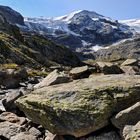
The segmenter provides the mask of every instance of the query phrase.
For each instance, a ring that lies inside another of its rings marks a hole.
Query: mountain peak
[[[67,15],[62,16],[58,17],[57,17],[53,20],[59,20],[68,21],[72,18],[77,14],[81,13],[83,10],[77,10],[79,11],[75,11]]]
[[[76,16],[88,16],[92,18],[98,18],[96,17],[100,18],[98,17],[103,17],[103,16],[95,12],[86,10],[77,10],[79,11],[75,11],[67,15],[62,16],[54,18],[54,20],[60,20],[66,22],[70,22],[71,19]]]

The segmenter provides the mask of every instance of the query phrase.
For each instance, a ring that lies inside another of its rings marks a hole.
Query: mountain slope
[[[24,25],[24,19],[22,15],[16,11],[11,8],[7,6],[4,6],[0,5],[0,14],[4,16],[7,20],[9,23],[13,24],[17,24]]]
[[[140,35],[137,35],[137,37],[129,39],[123,41],[112,45],[107,47],[107,49],[98,50],[95,55],[96,59],[102,61],[117,61],[124,60],[128,58],[131,58],[140,59]]]
[[[46,66],[56,65],[75,66],[80,65],[81,63],[77,56],[68,49],[65,47],[56,44],[49,40],[48,38],[38,34],[30,32],[26,33],[21,32],[17,26],[9,23],[5,15],[4,15],[0,13],[0,64],[9,63],[15,63],[19,65],[22,65],[36,68]],[[12,13],[14,13],[13,10]],[[1,7],[0,10],[1,12]]]

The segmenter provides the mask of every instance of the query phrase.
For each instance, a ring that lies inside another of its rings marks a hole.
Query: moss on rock
[[[140,91],[140,76],[116,75],[112,75],[108,76],[107,75],[103,76],[96,76],[93,78],[85,79],[63,84],[47,87],[42,88],[34,91],[30,94],[19,99],[16,102],[20,109],[25,112],[28,117],[35,122],[43,125],[47,129],[53,133],[64,135],[73,135],[77,137],[83,136],[97,130],[102,128],[109,124],[109,119],[113,113],[118,112],[134,103],[140,99],[139,93]]]

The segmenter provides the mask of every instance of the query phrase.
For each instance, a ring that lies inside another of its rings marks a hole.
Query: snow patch
[[[100,19],[98,18],[92,18],[93,21],[98,21]]]
[[[102,46],[96,45],[91,47],[91,51],[97,52],[99,50],[105,48]]]
[[[136,32],[140,33],[140,19],[131,19],[129,20],[120,20],[119,22],[123,24],[127,25],[131,27],[132,30],[133,28]]]
[[[79,11],[75,11],[71,13],[68,15],[66,15],[54,18],[54,20],[59,20],[63,21],[68,22],[77,14],[83,11],[81,10],[77,10]]]
[[[84,40],[80,40],[82,41],[82,45],[85,47],[90,45],[92,44],[87,42]]]

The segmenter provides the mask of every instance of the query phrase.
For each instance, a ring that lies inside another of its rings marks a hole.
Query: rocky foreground
[[[108,125],[109,123],[110,117],[113,117],[113,114],[118,112],[132,105],[140,100],[139,92],[140,90],[140,76],[112,75],[108,76],[107,75],[103,76],[94,76],[87,79],[75,81],[67,84],[63,84],[55,86],[45,87],[34,91],[30,94],[19,99],[16,102],[20,109],[25,112],[28,117],[35,122],[42,124],[45,128],[54,133],[61,135],[72,135],[78,137],[84,136],[90,133],[100,129]]]
[[[92,65],[88,65],[80,67],[73,68],[61,67],[57,67],[45,77],[37,76],[31,77],[25,68],[20,70],[11,69],[1,70],[1,77],[0,82],[1,86],[0,95],[0,137],[1,140],[75,140],[127,140],[139,140],[140,136],[140,70],[139,61],[135,59],[128,59],[120,65],[107,62],[97,62]]]

